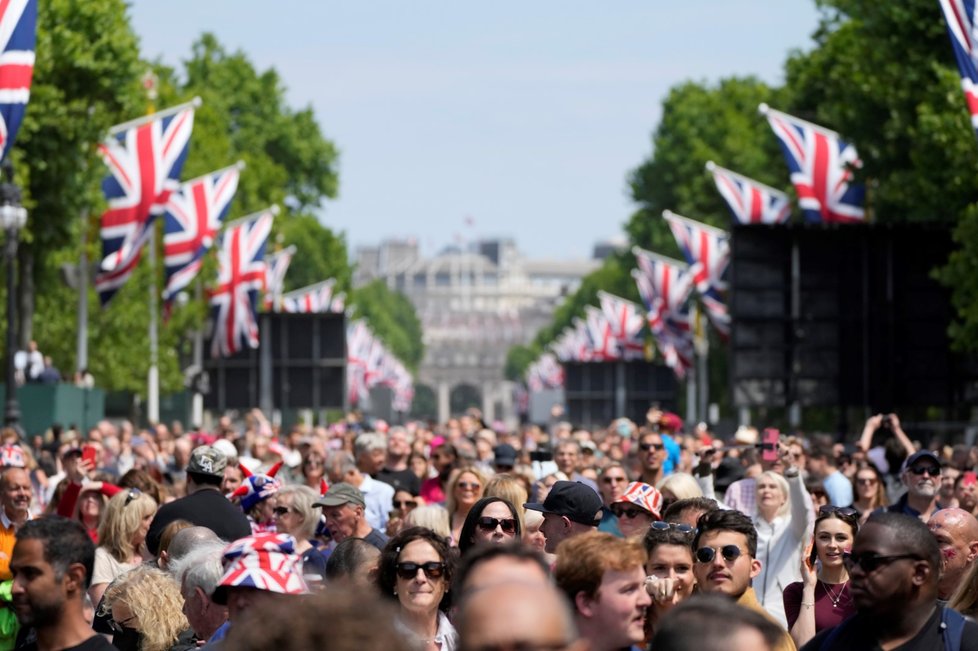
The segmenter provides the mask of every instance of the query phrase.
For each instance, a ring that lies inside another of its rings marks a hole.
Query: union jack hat
[[[224,573],[212,596],[213,602],[224,605],[227,603],[227,589],[234,587],[250,588],[274,593],[295,595],[308,593],[308,588],[302,576],[300,557],[295,553],[295,539],[290,535],[279,533],[261,533],[240,539],[230,544],[223,552]]]
[[[654,487],[648,484],[641,482],[631,482],[627,487],[623,494],[616,499],[613,503],[630,503],[652,514],[656,520],[661,520],[661,511],[663,500],[662,494]]]
[[[239,498],[239,503],[243,511],[247,513],[256,505],[275,494],[281,487],[281,482],[275,477],[283,462],[278,462],[266,473],[252,474],[244,465],[238,464],[245,476],[241,485],[232,493],[231,498]]]
[[[0,467],[9,467],[26,468],[26,463],[24,453],[20,446],[13,444],[7,444],[0,447]]]

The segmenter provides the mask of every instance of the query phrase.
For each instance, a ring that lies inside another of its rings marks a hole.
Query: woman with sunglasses
[[[872,512],[889,504],[884,478],[874,464],[866,463],[858,467],[853,478],[853,492],[855,499],[851,507],[861,513],[860,524],[864,524]]]
[[[644,535],[651,524],[661,519],[662,496],[657,489],[650,485],[642,482],[631,482],[624,491],[609,507],[616,517],[618,526],[624,537],[639,536]]]
[[[106,591],[100,609],[102,615],[109,616],[108,623],[113,633],[112,645],[120,651],[187,651],[197,648],[194,633],[182,611],[184,603],[179,586],[170,575],[154,567],[143,565],[129,571],[112,584]]]
[[[692,542],[695,532],[694,527],[681,523],[670,523],[657,521],[651,523],[642,541],[648,554],[646,565],[647,576],[645,587],[653,601],[647,612],[646,621],[646,639],[650,641],[655,631],[655,626],[662,616],[680,602],[691,596],[696,584],[695,577],[692,572],[693,560]]]
[[[803,580],[786,586],[783,595],[784,607],[790,634],[799,648],[810,640],[822,629],[834,627],[857,611],[849,591],[849,575],[844,562],[845,556],[850,550],[859,526],[859,513],[852,508],[827,505],[820,508],[814,526],[814,535],[811,551],[804,560],[801,567]]]
[[[405,527],[406,518],[410,512],[419,506],[420,499],[417,494],[403,487],[396,489],[392,501],[392,509],[390,513],[386,527],[386,532],[389,537],[394,536]]]
[[[398,625],[423,651],[453,651],[457,646],[457,636],[445,613],[450,605],[449,589],[454,571],[454,555],[446,540],[427,528],[413,527],[403,531],[389,541],[382,553],[378,565],[377,584],[382,595],[399,603]]]
[[[275,504],[273,508],[275,531],[291,535],[295,539],[294,552],[301,557],[303,576],[311,588],[321,587],[325,579],[326,567],[326,557],[312,544],[319,521],[318,508],[312,505],[320,498],[311,488],[302,485],[288,484],[279,489],[275,495]]]
[[[757,535],[757,552],[755,558],[761,562],[760,572],[754,577],[752,584],[758,600],[768,612],[785,627],[787,621],[784,613],[783,591],[788,585],[802,578],[799,568],[802,558],[802,549],[805,540],[812,528],[812,509],[811,498],[799,474],[799,468],[786,465],[784,476],[773,471],[762,472],[756,479],[756,497],[757,513],[752,519]]]
[[[450,523],[452,534],[452,540],[455,544],[459,541],[462,527],[468,514],[474,505],[482,498],[487,479],[480,469],[473,467],[468,467],[458,471],[449,481],[445,505],[450,517]]]
[[[93,604],[98,604],[107,586],[122,574],[152,557],[145,545],[146,536],[157,509],[157,503],[153,498],[134,487],[117,494],[109,500],[98,532],[99,544],[96,550],[95,561],[89,593]]]
[[[478,501],[471,509],[462,527],[458,543],[459,551],[463,555],[472,547],[482,544],[502,544],[522,539],[522,525],[516,507],[509,501],[499,497],[485,497]]]

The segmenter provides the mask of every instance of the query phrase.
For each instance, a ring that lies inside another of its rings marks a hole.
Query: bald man
[[[943,601],[950,599],[973,562],[978,558],[978,521],[971,513],[959,508],[948,508],[936,512],[928,522],[928,527],[936,539],[941,550],[943,567],[938,586],[938,598]]]
[[[546,649],[584,651],[588,643],[578,638],[570,608],[565,598],[552,586],[534,581],[509,581],[474,590],[461,603],[456,621],[461,651],[484,649]]]

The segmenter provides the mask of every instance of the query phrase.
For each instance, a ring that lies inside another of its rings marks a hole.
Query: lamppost
[[[6,384],[6,401],[4,417],[5,425],[17,429],[20,421],[20,412],[17,397],[17,387],[15,373],[14,357],[16,346],[16,295],[15,268],[18,240],[18,231],[26,225],[27,211],[21,204],[21,191],[13,182],[13,169],[12,164],[8,158],[0,166],[0,172],[5,179],[0,185],[0,227],[5,233],[6,239],[4,249],[7,281]]]

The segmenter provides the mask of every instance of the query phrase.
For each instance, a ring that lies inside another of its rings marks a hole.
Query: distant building
[[[506,238],[480,240],[467,247],[448,247],[432,258],[423,258],[415,240],[386,240],[376,247],[362,247],[356,250],[354,287],[382,278],[390,288],[403,292],[415,306],[424,329],[425,356],[420,369],[418,383],[429,385],[438,395],[439,419],[447,419],[451,413],[452,393],[465,385],[479,394],[484,418],[488,420],[512,416],[511,386],[504,381],[503,372],[507,352],[512,345],[529,343],[540,329],[551,321],[554,309],[566,296],[577,290],[582,278],[600,265],[599,259],[562,260],[528,259],[519,253],[514,240]]]

